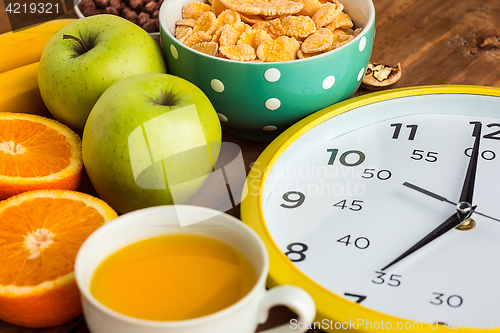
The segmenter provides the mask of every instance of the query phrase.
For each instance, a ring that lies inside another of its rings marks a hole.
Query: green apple
[[[186,80],[169,74],[150,74],[133,76],[115,83],[103,93],[93,108],[87,120],[82,139],[83,161],[90,180],[100,197],[117,211],[123,213],[151,206],[185,203],[196,193],[212,170],[219,154],[221,138],[221,128],[218,116],[210,101],[198,87]]]
[[[58,120],[81,134],[90,111],[103,92],[114,83],[130,76],[145,73],[166,73],[167,69],[160,47],[148,33],[137,25],[123,18],[114,15],[102,14],[79,19],[66,26],[49,41],[42,54],[39,68],[38,79],[41,96],[50,113]]]

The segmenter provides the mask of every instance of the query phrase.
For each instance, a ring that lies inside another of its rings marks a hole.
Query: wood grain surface
[[[407,0],[373,0],[376,11],[376,33],[373,52],[371,58],[372,62],[394,65],[401,64],[403,71],[402,79],[390,88],[411,87],[425,85],[458,84],[500,87],[500,0],[431,0],[427,1]],[[225,133],[222,141],[236,143],[241,149],[247,171],[268,144],[245,141]],[[31,329],[14,326],[0,321],[0,333],[63,333],[72,323],[45,329]],[[285,307],[275,307],[271,312],[268,322],[259,326],[259,330],[289,322],[295,315]],[[3,1],[0,0],[0,34],[11,30]],[[93,189],[85,177],[80,190],[93,194]],[[239,218],[239,205],[228,213]],[[75,332],[82,333],[89,332],[84,325]],[[360,88],[354,95],[361,95],[369,92]],[[66,17],[77,17],[72,10]]]

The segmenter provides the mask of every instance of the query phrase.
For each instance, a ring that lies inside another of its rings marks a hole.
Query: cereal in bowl
[[[198,51],[212,56],[239,61],[253,61],[266,62],[287,61],[307,58],[328,52],[345,44],[350,41],[361,32],[361,28],[353,29],[353,23],[348,14],[343,11],[344,5],[337,0],[212,0],[208,3],[200,2],[193,2],[185,6],[182,11],[182,19],[176,23],[175,36],[181,43]]]

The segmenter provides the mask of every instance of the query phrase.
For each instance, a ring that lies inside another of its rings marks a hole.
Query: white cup
[[[298,321],[305,323],[314,321],[316,311],[314,301],[304,290],[294,286],[281,286],[266,290],[265,285],[269,267],[268,253],[261,239],[252,229],[239,220],[229,215],[203,207],[174,205],[147,208],[122,215],[114,220],[105,224],[88,237],[81,247],[76,257],[75,270],[76,281],[80,290],[84,315],[90,332],[97,333],[220,333],[228,332],[253,333],[259,324],[266,321],[271,307],[278,305],[289,306],[298,316]],[[172,233],[192,234],[206,236],[225,242],[238,250],[250,261],[257,276],[257,282],[247,295],[227,308],[211,314],[193,319],[176,321],[159,321],[140,319],[119,313],[101,304],[90,292],[90,283],[95,271],[102,261],[121,248],[141,240]],[[264,331],[267,333],[304,332],[308,329],[294,329],[289,323]],[[182,227],[177,216],[182,216]]]

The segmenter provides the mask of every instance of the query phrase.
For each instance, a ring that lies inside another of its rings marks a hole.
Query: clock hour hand
[[[448,199],[428,190],[422,188],[418,186],[408,182],[404,182],[403,185],[409,188],[429,196],[438,200],[444,202],[451,204],[455,206],[457,205],[457,203],[449,200]],[[487,215],[477,211],[474,211],[474,213],[493,220],[499,222],[500,222],[500,219]]]
[[[382,269],[383,271],[395,264],[406,257],[442,235],[448,231],[458,226],[463,222],[468,220],[476,207],[472,207],[466,204],[460,205],[460,203],[457,207],[457,212],[452,215],[445,221],[440,225],[423,238],[410,248]]]
[[[404,186],[422,193],[434,198],[440,201],[449,203],[455,205],[457,204],[437,194],[427,190],[408,182],[404,182],[403,185]]]
[[[474,126],[473,136],[475,137],[474,145],[468,166],[463,185],[459,201],[456,207],[457,211],[439,226],[428,234],[409,249],[386,266],[381,270],[383,271],[424,246],[435,239],[441,236],[448,231],[456,227],[462,223],[468,220],[477,206],[472,207],[472,202],[479,152],[479,146],[481,135],[481,123],[477,122],[471,122]]]

